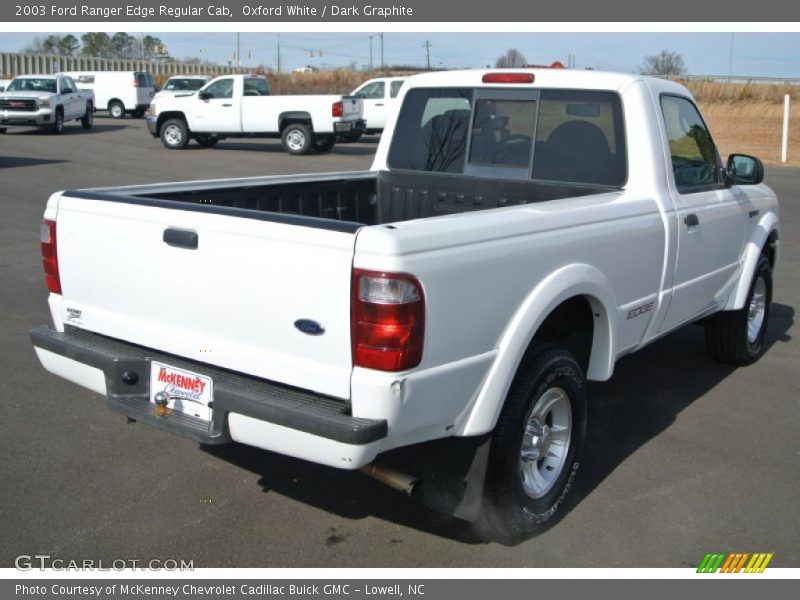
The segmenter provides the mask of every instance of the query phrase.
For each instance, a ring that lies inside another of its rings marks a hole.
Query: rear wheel
[[[83,128],[87,130],[92,128],[93,124],[93,107],[91,104],[87,104],[86,111],[81,120],[81,124]]]
[[[312,148],[313,142],[313,138],[310,127],[303,123],[291,123],[285,127],[282,133],[282,143],[284,148],[289,154],[296,155],[304,155],[309,153]]]
[[[314,150],[318,152],[323,153],[328,151],[333,148],[336,142],[336,136],[332,134],[327,135],[319,135],[314,137],[313,144]]]
[[[164,146],[170,149],[183,149],[187,145],[189,138],[187,125],[182,119],[170,119],[163,124],[161,128],[160,135],[161,140]]]
[[[476,524],[479,533],[486,538],[510,544],[517,543],[542,532],[554,523],[571,487],[579,465],[578,461],[586,430],[587,404],[584,375],[574,357],[565,350],[550,346],[539,346],[531,350],[517,373],[492,436],[481,514]]]
[[[125,117],[125,108],[121,101],[111,101],[108,106],[108,111],[112,118],[117,119],[121,119]]]
[[[63,133],[64,127],[64,117],[62,109],[57,109],[52,127],[52,132],[58,135]]]
[[[210,148],[217,144],[220,138],[210,135],[196,135],[195,140],[201,147],[206,148]]]
[[[741,366],[751,364],[757,361],[765,350],[764,339],[768,324],[772,295],[772,271],[768,258],[762,255],[759,259],[744,307],[736,311],[725,311],[717,313],[706,324],[705,334],[707,351],[712,358],[720,362]]]
[[[7,132],[7,128],[3,127],[0,127],[0,134],[5,134]]]

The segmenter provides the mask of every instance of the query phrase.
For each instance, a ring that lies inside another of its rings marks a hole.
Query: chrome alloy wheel
[[[168,125],[164,132],[164,138],[168,145],[173,146],[179,146],[182,142],[182,133],[181,128],[176,125]]]
[[[538,499],[547,494],[553,487],[564,467],[569,449],[572,426],[572,411],[569,397],[563,389],[555,387],[548,390],[540,397],[529,413],[523,434],[520,450],[520,474],[524,491],[531,499]]]
[[[767,298],[766,289],[766,283],[763,277],[758,277],[749,306],[748,313],[747,335],[748,343],[752,344],[756,342],[761,331],[763,325],[766,312],[766,302]]]
[[[297,151],[301,150],[304,146],[306,142],[306,137],[301,131],[297,130],[292,130],[286,137],[286,143],[289,148],[293,151]]]

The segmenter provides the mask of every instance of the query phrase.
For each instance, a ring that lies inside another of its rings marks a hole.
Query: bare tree
[[[523,54],[516,48],[508,49],[505,54],[498,58],[495,64],[495,68],[518,68],[523,67],[527,64],[527,60]]]
[[[677,52],[671,52],[663,50],[658,54],[645,56],[643,64],[639,68],[639,73],[647,75],[680,75],[685,74],[686,70],[682,56]]]

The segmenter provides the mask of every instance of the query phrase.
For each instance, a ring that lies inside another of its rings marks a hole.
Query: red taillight
[[[338,101],[332,104],[332,117],[342,117],[344,114],[344,105],[342,101]]]
[[[139,86],[139,82],[137,77],[134,77],[133,82],[133,87],[138,88]]]
[[[493,73],[487,73],[483,75],[482,80],[483,83],[525,84],[534,83],[535,78],[533,73],[511,72],[497,72]]]
[[[421,362],[424,337],[425,305],[423,291],[419,281],[411,275],[376,272],[354,269],[352,284],[352,313],[351,317],[353,362],[355,366],[387,371],[401,371],[415,367]]]
[[[62,294],[60,279],[57,253],[56,230],[56,222],[46,219],[42,221],[40,238],[42,258],[46,284],[50,292],[58,294]]]

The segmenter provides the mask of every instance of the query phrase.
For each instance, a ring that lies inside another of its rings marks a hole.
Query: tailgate
[[[348,398],[352,365],[350,342],[350,286],[355,234],[250,218],[102,200],[90,200],[65,195],[59,200],[57,218],[58,259],[63,293],[63,319],[65,323],[154,349],[336,397]],[[196,249],[165,243],[165,230],[179,230],[173,242],[197,236]],[[321,335],[314,323],[325,330]]]
[[[341,120],[353,120],[360,119],[363,114],[363,102],[362,98],[354,96],[345,96],[342,100],[344,112]]]

